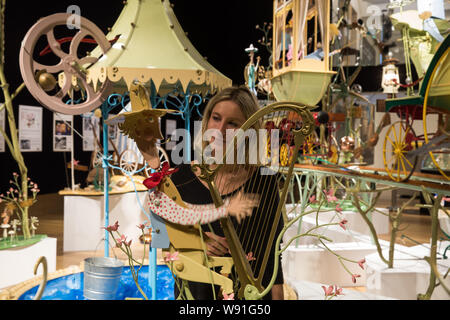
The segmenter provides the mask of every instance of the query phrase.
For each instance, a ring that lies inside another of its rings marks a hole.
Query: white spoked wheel
[[[138,167],[138,157],[137,153],[130,149],[125,149],[121,154],[119,158],[119,165],[122,170],[131,175],[132,175],[137,171]]]
[[[80,16],[80,29],[71,39],[69,52],[65,52],[61,47],[61,43],[55,37],[55,28],[67,27],[67,22],[70,17],[69,13],[57,13],[41,19],[28,31],[22,42],[19,58],[20,69],[22,77],[27,88],[34,98],[49,109],[60,113],[77,115],[88,112],[98,107],[107,97],[110,91],[111,84],[107,81],[95,90],[87,81],[88,72],[86,68],[99,60],[95,57],[87,56],[79,58],[78,51],[80,44],[87,36],[91,37],[101,50],[103,55],[110,49],[111,45],[101,30],[94,23]],[[42,36],[46,37],[50,49],[60,61],[53,65],[45,65],[36,61],[39,52],[35,52],[37,42]],[[73,90],[83,90],[84,101],[76,104],[68,104],[69,99],[73,98]]]
[[[169,160],[169,158],[166,152],[162,147],[158,146],[156,146],[158,150],[159,160],[160,158],[160,164],[159,169],[160,171],[163,165],[165,161],[166,162],[170,163]],[[153,169],[148,165],[145,168],[145,174],[148,178],[152,172]]]

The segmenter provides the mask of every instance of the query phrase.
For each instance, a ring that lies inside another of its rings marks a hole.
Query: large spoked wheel
[[[121,154],[119,158],[119,165],[121,169],[127,173],[127,174],[132,175],[137,171],[138,167],[138,157],[137,153],[130,149],[125,149]]]
[[[165,162],[170,163],[169,160],[169,158],[166,152],[162,147],[158,146],[155,147],[158,149],[158,153],[160,161],[159,171],[162,167],[164,163]],[[145,174],[148,178],[152,172],[153,169],[148,165],[145,168]]]
[[[292,151],[288,144],[286,143],[285,143],[281,145],[280,150],[280,162],[281,166],[288,166],[293,159]]]
[[[65,27],[71,15],[66,13],[57,13],[41,19],[31,27],[22,42],[19,59],[20,69],[22,77],[26,86],[35,99],[51,110],[62,113],[76,115],[91,111],[99,106],[107,98],[112,84],[107,81],[96,90],[87,81],[88,73],[86,68],[99,60],[95,57],[87,56],[80,58],[78,54],[80,44],[87,36],[91,37],[105,55],[111,45],[101,30],[94,23],[80,16],[80,29],[71,39],[69,52],[64,51],[61,47],[61,42],[55,38],[55,28]],[[35,51],[38,42],[42,35],[46,37],[50,49],[59,61],[53,65],[45,65],[36,61],[39,53]],[[66,103],[72,99],[75,91],[79,89],[83,90],[84,101],[76,104]]]
[[[303,162],[307,164],[311,164],[316,165],[319,161],[320,159],[318,158],[319,154],[319,150],[320,144],[319,138],[316,132],[314,130],[311,134],[306,137],[303,145],[301,154]]]
[[[423,110],[423,119],[424,139],[426,144],[435,137],[442,134],[448,137],[439,143],[441,145],[450,143],[450,132],[445,131],[445,128],[449,128],[450,116],[450,111],[448,101],[443,100],[442,109],[438,110],[440,116],[443,121],[437,124],[442,126],[438,129],[438,133],[430,133],[427,124],[427,116],[430,112],[430,103],[431,96],[446,96],[450,95],[450,90],[448,86],[443,84],[449,84],[450,78],[450,47],[448,47],[438,60],[433,70],[427,85],[424,97]],[[448,180],[450,180],[450,174],[445,172],[441,166],[444,164],[448,164],[448,159],[447,157],[450,152],[450,148],[438,148],[429,152],[430,157],[435,166],[442,176],[443,176]]]
[[[418,146],[417,141],[417,137],[412,127],[407,122],[401,121],[397,121],[389,127],[384,141],[383,150],[383,155],[384,165],[387,173],[392,180],[400,182],[408,180],[414,171],[418,160],[418,156],[408,157],[407,153],[417,148]]]

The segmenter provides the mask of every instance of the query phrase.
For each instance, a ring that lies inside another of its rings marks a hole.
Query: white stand
[[[388,269],[387,265],[380,260],[378,254],[371,254],[366,257],[367,268],[366,271],[367,278],[366,285],[368,293],[392,297],[397,299],[416,300],[419,293],[424,294],[428,287],[430,275],[430,265],[422,258],[430,255],[430,249],[425,247],[430,245],[425,244],[412,247],[395,248],[394,257],[394,268]],[[441,286],[435,288],[431,297],[432,300],[448,300],[450,297]],[[437,259],[438,270],[443,276],[450,266],[450,258],[447,259]],[[450,244],[449,240],[437,243],[438,252],[443,253],[443,249]],[[448,276],[445,281],[445,286],[450,287],[450,279]],[[387,257],[387,250],[383,250],[384,257]],[[438,258],[443,256],[438,254]]]
[[[45,256],[47,260],[48,272],[49,273],[56,271],[56,262],[57,240],[56,238],[49,238],[47,237],[35,244],[25,247],[0,250],[0,289],[11,286],[30,279],[34,277],[42,274],[42,267],[40,266],[36,275],[34,273],[34,268],[35,264],[41,256]]]
[[[285,278],[285,282],[295,291],[299,300],[324,300],[325,296],[322,286],[328,287],[330,285],[325,284],[302,280],[296,280]],[[370,293],[357,291],[344,288],[342,290],[343,294],[333,298],[332,300],[392,300],[393,298],[382,296],[377,295]]]
[[[101,242],[104,237],[104,205],[103,196],[89,196],[67,195],[64,198],[64,244],[63,249],[65,252],[70,251],[89,251],[102,250]],[[118,220],[119,226],[118,231],[134,243],[138,243],[141,231],[137,226],[148,221],[148,217],[142,211],[139,202],[145,209],[147,206],[145,200],[147,192],[138,192],[139,203],[135,192],[109,195],[109,224],[112,225]],[[114,245],[112,238],[110,242],[113,247]]]

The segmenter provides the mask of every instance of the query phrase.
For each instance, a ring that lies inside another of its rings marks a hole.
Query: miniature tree
[[[3,95],[3,101],[0,106],[0,111],[6,109],[9,127],[9,135],[7,134],[5,129],[0,127],[0,131],[4,138],[10,152],[18,166],[20,174],[20,179],[19,186],[20,194],[17,195],[17,199],[22,201],[17,201],[17,206],[14,208],[19,215],[22,223],[22,227],[24,239],[27,239],[31,237],[29,225],[29,208],[35,201],[29,201],[28,190],[29,186],[28,171],[22,154],[19,147],[18,132],[16,125],[13,109],[13,100],[21,91],[25,86],[24,82],[11,94],[9,90],[9,85],[6,79],[4,71],[5,60],[4,56],[5,48],[5,34],[4,30],[5,14],[5,0],[1,0],[0,7],[0,85]]]

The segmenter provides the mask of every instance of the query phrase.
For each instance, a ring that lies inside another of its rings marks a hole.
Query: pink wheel
[[[19,59],[21,74],[26,86],[35,99],[51,110],[62,113],[75,115],[88,112],[98,107],[107,98],[111,85],[108,81],[96,90],[86,82],[86,67],[98,61],[98,58],[87,56],[79,58],[77,54],[79,45],[86,36],[92,37],[104,54],[110,49],[111,45],[101,30],[94,23],[80,16],[80,30],[71,38],[70,49],[68,53],[63,50],[59,41],[55,39],[54,27],[66,26],[70,14],[64,13],[57,13],[41,19],[30,28],[22,42]],[[46,36],[51,51],[60,59],[58,63],[53,65],[44,65],[36,61],[36,45],[41,36]],[[74,87],[82,90],[85,95],[84,102],[77,104],[65,104],[73,92]],[[56,90],[59,83],[59,91]],[[55,95],[50,93],[56,91]]]

